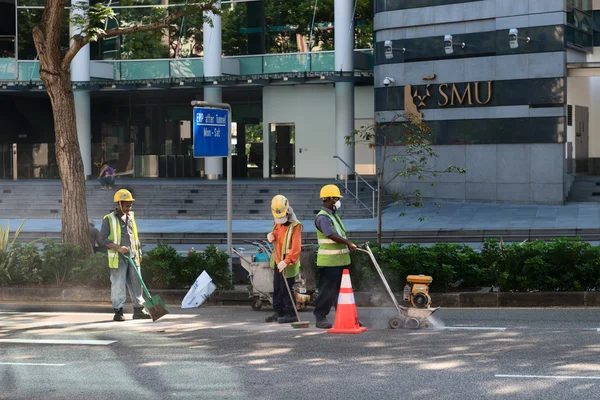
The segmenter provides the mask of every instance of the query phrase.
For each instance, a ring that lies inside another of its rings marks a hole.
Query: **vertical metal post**
[[[378,176],[377,183],[377,215],[379,218],[381,211],[380,207],[379,209],[380,202],[380,198],[382,189],[381,184],[381,172],[379,169],[377,176]]]
[[[228,111],[228,143],[227,166],[226,164],[227,172],[227,241],[227,246],[229,258],[229,268],[231,276],[232,282],[233,280],[232,248],[232,168],[231,145],[232,136],[231,127],[231,109],[229,106]]]
[[[15,143],[13,143],[12,150],[13,148],[12,155],[12,164],[13,180],[15,180],[16,181],[18,177],[17,170],[17,144]]]
[[[347,193],[349,192],[348,187],[348,177],[347,168],[346,170],[346,174],[344,176],[345,188],[345,192]]]
[[[376,217],[375,200],[375,191],[373,191],[372,194],[372,213],[374,219]]]
[[[358,186],[358,177],[357,173],[353,174],[355,175],[356,193],[356,202],[357,206],[359,204],[359,200],[358,195],[359,197]]]

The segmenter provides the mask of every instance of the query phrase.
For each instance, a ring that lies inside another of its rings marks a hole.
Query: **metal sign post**
[[[229,269],[233,280],[232,255],[232,169],[231,146],[231,108],[229,104],[203,101],[192,101],[193,111],[193,138],[194,158],[207,157],[227,157],[227,252],[229,256]]]
[[[12,147],[12,168],[13,180],[17,180],[18,178],[18,171],[17,152],[17,145],[15,142]]]

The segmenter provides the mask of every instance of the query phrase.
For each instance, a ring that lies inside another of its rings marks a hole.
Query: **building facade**
[[[373,122],[374,115],[372,9],[369,1],[360,0],[353,16],[355,2],[348,0],[327,0],[316,9],[304,1],[251,0],[242,2],[222,1],[223,15],[213,17],[213,25],[205,24],[201,15],[191,15],[178,21],[175,30],[110,37],[83,49],[72,64],[78,133],[86,175],[94,177],[104,161],[109,162],[123,177],[162,178],[204,177],[217,180],[224,176],[224,160],[219,158],[193,159],[192,100],[225,101],[232,106],[233,136],[233,174],[235,178],[256,177],[334,178],[353,173],[333,157],[339,156],[360,173],[374,173],[375,153],[366,146],[354,148],[345,144],[345,137],[357,126]],[[41,19],[44,0],[0,0],[0,179],[58,178],[54,152],[54,133],[50,102],[39,76],[39,64],[30,29]],[[111,1],[119,23],[139,23],[143,17],[170,2],[147,0]],[[70,27],[71,10],[67,6],[62,36],[65,48],[76,27]],[[17,150],[17,168],[13,168],[13,144]],[[116,27],[115,21],[109,21],[104,28]]]
[[[443,169],[450,164],[467,167],[467,174],[445,174],[439,177],[435,187],[426,182],[400,181],[394,184],[394,190],[412,191],[419,189],[425,197],[473,201],[523,202],[561,204],[565,202],[575,174],[600,174],[596,162],[600,148],[600,135],[596,133],[594,88],[595,82],[590,62],[594,60],[595,10],[600,9],[598,2],[589,0],[378,0],[375,5],[374,30],[376,35],[375,96],[376,119],[381,122],[390,121],[398,114],[412,111],[421,114],[432,128],[432,142],[439,157],[432,164],[432,168]],[[396,173],[394,164],[389,164],[386,180]]]

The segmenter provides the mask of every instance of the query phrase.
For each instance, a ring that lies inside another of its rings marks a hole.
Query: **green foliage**
[[[0,277],[0,283],[2,279],[3,280],[11,281],[10,268],[10,263],[12,259],[14,254],[13,249],[21,231],[25,224],[27,220],[24,220],[17,229],[14,234],[11,241],[9,237],[10,228],[10,224],[8,221],[6,228],[0,227],[0,252],[2,255],[0,258],[0,275],[5,275],[2,277]],[[32,244],[38,240],[34,240],[29,243]]]
[[[214,245],[210,245],[202,252],[193,251],[189,252],[187,257],[183,258],[179,281],[181,285],[188,286],[192,285],[198,276],[205,270],[212,279],[218,289],[233,289],[232,280],[231,275],[229,271],[228,254],[224,252],[220,252]]]
[[[97,253],[80,262],[77,266],[73,267],[71,274],[71,280],[72,284],[89,286],[99,288],[105,288],[110,287],[110,274],[108,264],[107,255],[103,253]]]
[[[578,239],[561,238],[550,242],[541,241],[505,244],[501,241],[485,240],[481,251],[476,251],[468,246],[448,243],[438,243],[431,246],[423,246],[416,244],[405,245],[396,243],[381,247],[375,244],[370,247],[392,290],[396,292],[402,291],[407,275],[423,274],[432,276],[431,292],[498,286],[503,291],[573,291],[596,290],[600,289],[600,246],[593,246]],[[34,285],[47,284],[59,286],[68,285],[85,285],[95,287],[108,287],[110,280],[106,256],[100,253],[89,257],[79,248],[68,243],[60,244],[44,240],[42,249],[33,244],[14,244],[9,253],[0,249],[0,264],[7,264],[7,274],[0,275],[0,284]],[[201,252],[191,251],[187,257],[181,257],[173,247],[163,243],[144,255],[142,269],[146,283],[152,288],[183,289],[189,287],[205,269],[219,289],[232,289],[227,254],[212,246]],[[356,291],[383,291],[382,283],[367,254],[360,252],[351,252],[352,262],[350,266],[353,286]]]
[[[143,275],[145,283],[150,287],[162,289],[163,288],[170,288],[175,282],[178,274],[179,275],[182,262],[182,256],[170,245],[163,243],[159,243],[157,247],[143,255],[142,267]]]
[[[232,289],[231,278],[228,261],[228,253],[220,252],[214,245],[208,246],[203,252],[190,251],[187,257],[181,257],[174,248],[167,244],[162,243],[144,255],[142,269],[146,283],[152,288],[162,288],[181,289],[191,286],[199,275],[205,270],[219,289]]]
[[[438,243],[428,248],[417,244],[405,245],[393,243],[386,247],[373,246],[372,250],[392,290],[398,291],[402,290],[407,275],[416,274],[431,275],[433,279],[430,289],[434,292],[489,286],[497,286],[503,291],[569,291],[598,290],[600,283],[600,246],[593,246],[578,239],[561,238],[550,242],[537,241],[506,245],[501,241],[486,240],[480,253],[465,245]],[[358,290],[368,290],[378,285],[378,280],[368,256],[361,252],[352,252],[352,271],[353,283]]]
[[[42,263],[42,259],[40,255],[38,247],[34,244],[29,243],[25,245],[17,244],[13,247],[7,265],[8,274],[0,278],[0,283],[5,284],[9,283],[18,284],[40,284],[43,282]],[[1,254],[7,255],[6,251]]]
[[[86,260],[86,254],[83,249],[70,243],[55,243],[50,240],[43,240],[44,246],[42,253],[42,274],[45,282],[53,282],[57,286],[61,286],[65,281],[70,279],[73,268],[77,267]]]

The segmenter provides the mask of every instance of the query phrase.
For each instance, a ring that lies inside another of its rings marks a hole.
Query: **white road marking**
[[[70,345],[97,345],[104,346],[112,344],[118,341],[100,340],[55,340],[33,339],[0,339],[0,343],[7,343],[30,344],[47,344]]]
[[[6,365],[25,366],[42,366],[57,367],[61,367],[67,365],[65,364],[57,364],[37,363],[16,363],[4,362],[0,362],[0,365]]]
[[[450,330],[489,330],[500,331],[504,331],[508,328],[502,327],[470,327],[454,326],[450,326],[448,327],[444,327],[441,329]]]
[[[594,380],[599,380],[600,376],[558,376],[536,375],[504,375],[498,374],[494,377],[503,378],[514,378],[537,379],[573,379]]]

